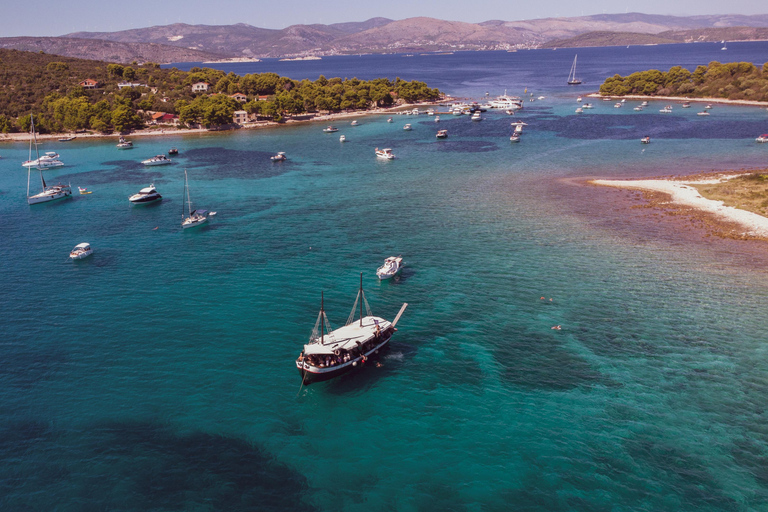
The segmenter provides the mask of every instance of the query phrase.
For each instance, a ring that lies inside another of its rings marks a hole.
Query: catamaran
[[[42,167],[37,167],[39,172],[42,186],[42,191],[34,195],[30,195],[30,183],[32,167],[28,165],[28,178],[27,195],[28,205],[51,201],[72,196],[71,185],[61,185],[47,186],[42,174]],[[40,159],[34,126],[33,116],[30,116],[30,129],[31,135],[29,153],[29,161],[32,161],[32,147],[34,144],[38,162]]]
[[[361,273],[359,290],[350,315],[345,326],[332,330],[324,308],[323,294],[321,292],[321,309],[309,340],[295,362],[302,377],[303,385],[331,379],[358,367],[362,367],[370,358],[374,357],[385,347],[396,330],[396,325],[408,305],[404,303],[394,320],[390,322],[383,318],[372,315],[369,305],[363,293]],[[354,320],[359,301],[359,321]],[[363,305],[367,314],[363,317]]]
[[[568,81],[568,85],[578,85],[582,83],[582,81],[576,78],[576,73],[577,53],[574,57],[574,59],[571,70],[569,74]]]

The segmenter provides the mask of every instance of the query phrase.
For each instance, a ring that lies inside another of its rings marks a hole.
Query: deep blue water
[[[642,208],[633,194],[583,185],[579,178],[595,176],[636,177],[764,166],[767,148],[752,139],[768,130],[768,112],[759,108],[715,106],[709,119],[695,116],[695,108],[660,115],[658,101],[641,113],[597,101],[594,110],[575,116],[576,95],[592,90],[608,74],[726,58],[712,45],[578,50],[586,84],[573,90],[563,84],[574,52],[550,51],[421,57],[342,57],[302,63],[273,63],[281,74],[374,77],[391,70],[459,95],[531,91],[546,98],[528,103],[518,117],[528,122],[521,144],[509,144],[510,117],[492,112],[480,123],[444,115],[439,125],[427,117],[365,117],[357,128],[339,120],[340,134],[323,134],[318,123],[232,133],[134,139],[136,149],[118,152],[111,141],[46,142],[40,149],[59,151],[68,166],[45,174],[47,182],[63,181],[94,190],[92,195],[31,207],[26,204],[25,144],[0,144],[0,258],[5,284],[0,299],[0,462],[0,510],[398,510],[687,511],[764,510],[768,504],[768,430],[766,426],[768,272],[764,244],[716,239],[687,221]],[[352,306],[360,271],[373,312],[391,319],[404,301],[410,303],[382,365],[302,389],[293,361],[312,331],[322,290],[332,325],[342,325]],[[219,212],[208,226],[181,232],[183,170],[187,168],[194,205]],[[378,283],[373,272],[386,256],[401,253],[408,264],[398,281]],[[164,201],[147,207],[130,206],[127,197],[154,181]],[[756,61],[768,43],[732,44],[727,59]],[[137,162],[175,146],[182,152],[169,167],[145,169]],[[85,240],[96,248],[93,257],[73,264],[66,256],[74,245]],[[374,147],[392,147],[399,159],[383,163],[372,156]],[[268,156],[285,150],[290,160],[272,165]],[[445,141],[434,139],[438,126],[450,132]],[[638,141],[648,133],[654,140],[646,147]]]

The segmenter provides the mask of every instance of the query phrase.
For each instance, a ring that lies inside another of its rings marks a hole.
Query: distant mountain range
[[[641,44],[737,38],[718,34],[730,33],[744,39],[764,38],[764,31],[755,29],[768,28],[768,15],[714,15],[685,17],[626,13],[564,18],[551,18],[517,21],[492,20],[480,23],[457,22],[421,17],[395,21],[387,18],[373,18],[367,21],[326,25],[294,25],[281,30],[260,28],[245,24],[219,26],[176,24],[113,32],[76,32],[57,38],[0,38],[0,47],[30,50],[30,44],[38,44],[43,51],[84,58],[95,58],[120,62],[151,60],[157,62],[203,61],[224,58],[297,57],[311,55],[472,50],[506,50],[550,46],[599,46],[615,44]],[[129,46],[151,44],[155,46]]]

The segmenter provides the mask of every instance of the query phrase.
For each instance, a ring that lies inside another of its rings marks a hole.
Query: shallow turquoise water
[[[576,118],[574,95],[555,93],[519,114],[529,123],[520,145],[509,145],[509,116],[489,113],[481,124],[443,116],[449,139],[435,141],[436,124],[427,119],[368,117],[356,128],[337,122],[350,141],[343,145],[315,124],[234,133],[159,139],[134,138],[136,149],[116,152],[113,141],[48,142],[40,148],[59,151],[69,166],[45,175],[94,190],[93,194],[32,208],[24,203],[26,145],[0,145],[0,256],[5,284],[0,300],[3,336],[0,363],[0,505],[7,510],[254,510],[758,510],[766,507],[768,438],[766,424],[768,278],[764,244],[725,242],[641,208],[625,192],[582,186],[575,178],[590,176],[634,177],[763,165],[765,148],[751,141],[766,112],[735,107],[717,107],[705,125],[691,112],[638,114],[606,104]],[[293,362],[315,321],[321,290],[334,328],[346,321],[361,271],[373,313],[392,319],[402,302],[410,303],[382,366],[302,389]],[[208,226],[183,233],[179,228],[185,167],[194,205],[219,212]],[[384,257],[402,253],[408,263],[399,281],[379,283],[373,273]],[[152,182],[165,197],[161,204],[132,208],[126,197]],[[144,169],[137,162],[174,146],[182,152],[171,167]],[[83,240],[95,246],[94,257],[72,264],[67,251]],[[392,147],[399,159],[381,163],[372,156],[374,147]],[[289,161],[272,165],[268,156],[286,150]],[[643,148],[638,138],[653,129],[653,143]]]

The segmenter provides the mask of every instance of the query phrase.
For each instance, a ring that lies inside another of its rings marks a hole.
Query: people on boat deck
[[[382,332],[377,323],[375,337],[352,350],[338,350],[333,354],[314,354],[306,355],[302,352],[298,358],[298,362],[305,362],[312,366],[323,368],[330,367],[346,363],[357,358],[361,358],[361,362],[365,362],[366,358],[365,354],[379,344]]]

